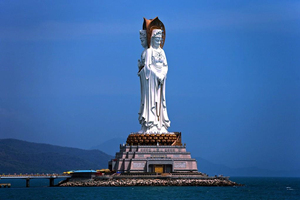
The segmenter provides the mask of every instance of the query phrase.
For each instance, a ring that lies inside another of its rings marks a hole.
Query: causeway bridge
[[[55,179],[64,179],[71,178],[71,175],[59,174],[49,174],[51,175],[45,174],[47,175],[41,174],[43,175],[0,175],[0,179],[22,179],[26,180],[26,187],[29,187],[30,185],[30,180],[33,179],[49,179],[49,186],[52,187],[55,185],[54,182]]]

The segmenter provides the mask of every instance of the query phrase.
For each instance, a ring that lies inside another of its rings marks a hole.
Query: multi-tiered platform
[[[120,151],[116,153],[115,159],[111,160],[109,163],[109,168],[113,171],[124,173],[145,172],[167,173],[180,172],[198,172],[196,160],[191,158],[190,152],[186,152],[186,146],[181,144],[181,133],[175,132],[177,133],[163,134],[131,134],[128,136],[127,143],[123,145],[120,145]]]

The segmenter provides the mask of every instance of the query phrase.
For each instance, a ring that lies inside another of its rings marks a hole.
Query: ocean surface
[[[230,180],[246,185],[241,187],[190,187],[192,186],[170,187],[165,186],[157,187],[76,187],[48,187],[49,180],[31,180],[29,189],[25,187],[25,180],[0,180],[0,183],[12,183],[12,188],[0,188],[0,200],[20,199],[25,200],[66,199],[70,199],[74,200],[79,199],[131,199],[129,200],[138,199],[146,200],[149,199],[167,199],[174,200],[184,199],[188,200],[201,199],[217,200],[222,199],[239,199],[256,200],[260,199],[265,200],[300,200],[300,178],[279,178],[237,177],[231,177]],[[58,183],[57,179],[54,183]]]

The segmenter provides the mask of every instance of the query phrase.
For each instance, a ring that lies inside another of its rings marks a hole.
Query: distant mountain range
[[[98,169],[107,168],[108,161],[114,157],[107,154],[115,154],[119,149],[119,144],[124,143],[125,139],[121,138],[116,138],[107,141],[97,146],[93,147],[93,150],[85,150],[76,148],[64,147],[46,144],[28,142],[14,139],[0,139],[0,174],[6,173],[61,173],[68,170],[85,169]],[[192,152],[192,158],[196,158],[198,165],[198,170],[211,176],[217,175],[232,176],[259,176],[264,177],[268,176],[270,177],[275,176],[280,177],[300,177],[300,170],[290,171],[274,171],[266,169],[262,169],[253,167],[245,168],[231,168],[227,166],[213,163],[200,157],[194,157]]]
[[[232,176],[245,176],[268,177],[274,177],[272,176],[281,177],[296,177],[294,176],[300,177],[300,168],[299,170],[289,171],[274,171],[267,169],[261,169],[256,167],[238,168],[231,168],[227,166],[219,164],[213,163],[200,157],[195,157],[195,155],[191,151],[191,156],[197,160],[198,168],[198,170],[211,176],[217,175]],[[119,145],[125,143],[127,139],[123,138],[114,138],[104,142],[99,145],[93,147],[90,149],[97,149],[102,151],[108,154],[115,155],[116,152],[119,151]]]
[[[61,173],[65,171],[71,170],[82,169],[100,169],[108,167],[108,161],[113,157],[99,150],[86,150],[75,148],[64,147],[46,144],[28,142],[14,139],[0,139],[0,174],[6,173]]]
[[[198,166],[198,170],[207,174],[210,176],[218,175],[231,176],[242,177],[240,176],[257,177],[300,177],[300,168],[299,170],[289,171],[288,170],[284,171],[278,171],[266,169],[263,169],[255,167],[235,168],[231,168],[227,166],[213,163],[207,160],[203,159],[199,157],[194,157],[197,161]]]
[[[105,141],[102,143],[96,146],[91,147],[91,149],[97,149],[111,155],[116,155],[114,154],[120,150],[120,146],[118,145],[126,143],[126,138],[114,138],[106,141]]]

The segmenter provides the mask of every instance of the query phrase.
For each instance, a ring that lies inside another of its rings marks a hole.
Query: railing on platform
[[[52,187],[55,185],[54,182],[54,180],[59,178],[60,179],[67,179],[72,177],[70,175],[58,174],[29,174],[31,175],[25,174],[26,175],[21,174],[17,175],[18,174],[12,175],[8,175],[2,174],[4,175],[0,175],[0,179],[25,179],[26,181],[26,187],[29,187],[30,185],[30,180],[33,179],[49,179],[49,186]]]
[[[9,183],[0,183],[0,188],[3,188],[1,187],[6,188],[10,188],[11,186],[11,184]]]

